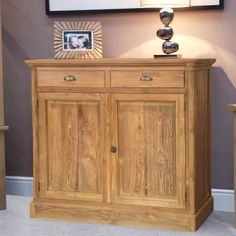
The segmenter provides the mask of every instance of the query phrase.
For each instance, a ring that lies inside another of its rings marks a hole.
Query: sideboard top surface
[[[164,65],[173,66],[211,66],[216,60],[212,58],[202,58],[204,59],[196,58],[184,58],[178,59],[180,58],[173,59],[168,58],[164,59],[140,58],[103,58],[99,59],[68,59],[64,60],[60,59],[43,59],[25,60],[25,62],[29,67],[40,66],[89,66],[87,65],[94,66],[166,66]]]

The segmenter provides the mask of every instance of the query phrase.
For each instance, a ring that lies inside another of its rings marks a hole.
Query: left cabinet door
[[[103,168],[103,158],[102,151],[104,147],[104,131],[105,95],[97,94],[79,94],[75,93],[70,94],[62,93],[39,93],[39,106],[38,110],[39,122],[39,191],[39,199],[45,198],[56,199],[88,201],[99,202],[103,202],[105,194],[104,191],[104,182],[105,178]]]

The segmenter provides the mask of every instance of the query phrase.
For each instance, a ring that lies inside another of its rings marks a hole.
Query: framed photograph
[[[90,58],[102,58],[102,39],[101,22],[54,22],[54,43],[55,59],[69,59]]]
[[[46,12],[48,15],[63,14],[93,13],[118,12],[128,12],[155,11],[158,9],[154,7],[140,7],[140,0],[98,0],[100,1],[94,0],[46,0]],[[224,0],[191,0],[191,8],[185,8],[185,10],[204,9],[223,9],[224,5]]]

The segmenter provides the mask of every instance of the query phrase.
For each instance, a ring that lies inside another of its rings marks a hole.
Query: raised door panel
[[[166,207],[185,208],[185,153],[184,102],[184,95],[142,95],[137,94],[129,95],[125,94],[113,95],[112,104],[113,137],[112,144],[117,146],[117,153],[112,153],[113,165],[113,201],[119,203],[136,205],[149,205],[161,207]]]
[[[67,199],[103,202],[103,192],[104,181],[102,168],[103,162],[102,156],[104,127],[102,127],[104,122],[104,100],[102,95],[66,94],[39,94],[39,149],[40,197],[44,198]]]

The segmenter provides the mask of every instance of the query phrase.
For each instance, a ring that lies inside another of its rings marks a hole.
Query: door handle
[[[117,151],[117,147],[115,146],[111,146],[111,151],[112,153],[116,153]]]

